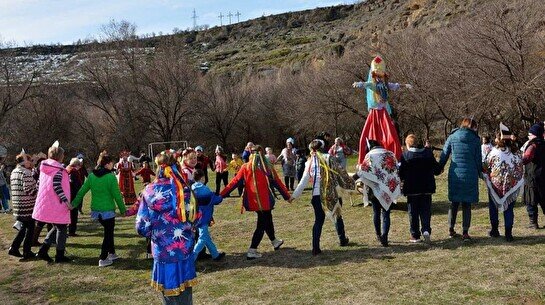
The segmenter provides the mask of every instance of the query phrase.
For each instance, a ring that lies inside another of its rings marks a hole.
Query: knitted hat
[[[195,149],[195,151],[198,151],[203,152],[203,147],[201,146],[197,146]]]
[[[81,164],[81,163],[80,159],[76,157],[77,158],[72,158],[70,161],[69,165],[72,166],[80,166]]]
[[[290,139],[289,137],[286,141],[286,145],[288,143],[292,143],[290,144],[294,145],[294,139],[290,137]]]
[[[538,137],[542,138],[544,133],[544,125],[543,127],[542,123],[537,123],[533,125],[532,125],[530,129],[529,128],[529,133]]]

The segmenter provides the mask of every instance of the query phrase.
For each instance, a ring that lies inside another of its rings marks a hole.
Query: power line
[[[223,18],[226,16],[224,15],[220,12],[219,16],[218,17],[220,20],[220,26],[224,25],[222,24]]]
[[[237,23],[241,22],[240,21],[240,18],[241,14],[238,10],[237,13],[235,15],[237,18]]]
[[[197,28],[197,20],[198,16],[196,15],[196,11],[197,10],[193,9],[193,14],[191,18],[193,19],[193,29],[196,30]]]
[[[231,24],[232,23],[231,18],[234,16],[230,11],[228,15],[227,15],[229,19],[229,24]]]

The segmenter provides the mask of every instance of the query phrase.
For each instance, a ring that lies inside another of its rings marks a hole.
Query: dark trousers
[[[192,287],[188,287],[182,292],[179,295],[175,296],[167,296],[163,295],[163,305],[191,305],[193,304],[192,293]]]
[[[204,183],[206,186],[209,181],[208,173],[208,169],[206,168],[204,169],[203,170],[205,179],[205,183]]]
[[[537,223],[538,221],[539,210],[538,206],[541,206],[542,211],[545,215],[545,201],[542,197],[538,189],[530,187],[524,186],[524,193],[523,197],[525,201],[526,207],[531,223]]]
[[[454,229],[456,222],[457,214],[460,204],[462,205],[463,213],[463,219],[462,223],[463,233],[466,234],[468,233],[471,223],[471,203],[458,203],[452,202],[449,209],[448,214],[448,218],[449,226],[450,230],[454,230]]]
[[[411,236],[418,239],[421,235],[421,233],[427,232],[431,234],[431,210],[432,196],[430,195],[420,194],[422,195],[413,195],[407,196],[408,209],[408,213],[410,226],[410,232]]]
[[[312,234],[312,247],[314,251],[320,250],[320,241],[323,225],[325,221],[325,213],[322,206],[321,201],[320,195],[314,195],[311,200],[311,204],[314,210],[315,220],[313,227]],[[335,225],[338,236],[341,243],[346,240],[346,236],[344,226],[344,222],[342,216],[338,216]],[[341,202],[342,206],[342,200]]]
[[[70,224],[68,229],[68,233],[71,235],[76,234],[77,227],[78,217],[80,211],[77,209],[72,209],[70,212],[71,223]]]
[[[272,211],[256,211],[257,217],[257,225],[253,235],[251,244],[250,248],[257,249],[265,233],[266,233],[271,241],[276,240],[274,226],[272,216]]]
[[[106,259],[110,253],[115,254],[114,238],[115,218],[112,218],[104,220],[102,218],[98,218],[100,223],[104,228],[104,236],[102,245],[101,249],[101,253],[99,258],[102,260]]]
[[[294,190],[294,187],[295,177],[289,177],[285,176],[284,178],[284,182],[287,189]]]
[[[226,171],[227,172],[217,173],[216,174],[216,194],[217,196],[220,192],[221,188],[221,183],[223,180],[224,187],[227,186],[228,182],[228,172]]]
[[[497,230],[499,226],[499,212],[497,207],[489,195],[489,213],[491,226],[493,230]],[[515,201],[511,202],[513,203],[510,203],[507,210],[503,212],[504,218],[504,225],[506,230],[508,230],[512,229],[514,222],[514,209]]]
[[[35,225],[35,221],[31,218],[17,218],[18,221],[21,221],[22,225],[21,228],[15,237],[10,247],[14,250],[18,250],[23,242],[23,255],[30,253],[32,244]]]
[[[63,251],[65,250],[67,235],[67,231],[68,225],[64,224],[53,224],[53,225],[52,229],[48,232],[45,239],[44,240],[44,244],[49,245],[51,245],[55,240],[56,244],[56,247],[57,251]]]
[[[371,195],[371,199],[373,210],[373,221],[375,229],[376,235],[381,236],[387,237],[389,232],[390,226],[390,210],[385,210],[382,206],[377,198]]]

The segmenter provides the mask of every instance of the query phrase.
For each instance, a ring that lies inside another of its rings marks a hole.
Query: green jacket
[[[92,197],[91,202],[91,210],[99,212],[112,211],[116,211],[116,202],[121,214],[125,214],[126,210],[116,177],[113,173],[107,172],[103,169],[95,170],[88,177],[72,202],[73,207],[79,206],[82,202],[83,198],[88,191],[91,190]]]

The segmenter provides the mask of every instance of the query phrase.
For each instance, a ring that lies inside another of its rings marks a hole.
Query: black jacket
[[[425,148],[420,149],[412,148],[410,150],[404,151],[401,160],[401,164],[399,170],[400,177],[403,182],[403,194],[406,196],[424,194],[433,194],[436,190],[435,175],[439,175],[441,170],[439,164],[436,160],[431,149]]]

